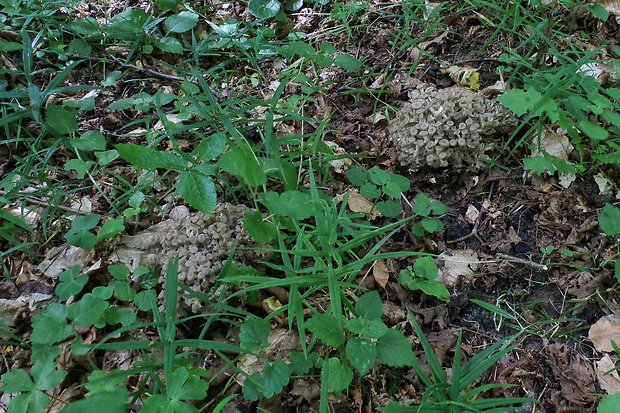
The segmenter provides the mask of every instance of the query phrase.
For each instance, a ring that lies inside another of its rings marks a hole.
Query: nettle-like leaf
[[[64,236],[69,244],[84,249],[91,249],[95,247],[97,242],[97,236],[93,233],[90,230],[96,227],[100,220],[100,216],[96,214],[90,214],[85,216],[76,216],[72,222],[70,230]]]
[[[257,211],[250,211],[244,215],[244,227],[246,230],[255,241],[261,243],[268,243],[275,239],[277,235],[277,227],[272,223],[264,219],[261,213]]]
[[[620,208],[614,206],[608,203],[606,203],[600,213],[599,218],[599,224],[603,232],[609,236],[615,236],[620,234]]]
[[[298,191],[286,191],[280,194],[273,192],[262,193],[259,197],[260,201],[266,206],[271,213],[293,218],[298,220],[302,220],[311,217],[314,212],[312,197],[309,194]]]
[[[215,208],[217,200],[217,195],[214,183],[211,178],[194,168],[182,173],[179,185],[181,195],[189,205],[206,215],[210,214]]]
[[[143,34],[146,26],[152,21],[152,17],[143,10],[130,7],[110,19],[110,23],[104,29],[110,39],[133,40]]]
[[[411,345],[403,333],[395,330],[389,329],[383,336],[378,339],[376,343],[377,355],[381,362],[389,366],[396,367],[400,367],[410,365],[414,359],[414,354]]]
[[[347,389],[352,382],[353,374],[352,370],[338,358],[333,357],[323,364],[323,369],[328,369],[328,381],[327,385],[329,393],[339,393]]]
[[[378,211],[385,216],[389,218],[395,218],[399,216],[403,213],[403,209],[399,201],[389,200],[387,201],[381,201],[376,203],[376,207]]]
[[[378,292],[376,291],[372,291],[360,297],[355,305],[355,308],[358,312],[360,317],[369,320],[377,320],[381,318],[382,314],[383,304]]]
[[[55,290],[56,295],[63,301],[67,300],[68,298],[81,292],[84,286],[85,286],[89,279],[88,275],[84,274],[80,275],[81,273],[80,267],[76,265],[68,269],[61,273],[59,278],[61,282],[57,286]]]
[[[326,313],[327,314],[316,314],[306,322],[306,328],[318,339],[329,346],[338,347],[342,345],[346,339],[342,323],[334,316]]]
[[[377,349],[375,343],[358,337],[353,337],[346,343],[346,353],[349,360],[358,373],[362,376],[369,372],[374,364],[377,357]]]
[[[358,335],[375,339],[380,337],[384,335],[388,328],[381,319],[368,319],[360,317],[356,317],[347,321],[346,326],[349,331],[353,333]]]
[[[247,317],[240,329],[240,345],[244,350],[253,351],[267,347],[268,343],[268,338],[271,331],[271,326],[268,321],[258,317]]]
[[[188,31],[194,28],[198,21],[198,14],[188,11],[183,11],[177,14],[167,17],[164,22],[165,27],[168,31],[176,33],[183,33]]]

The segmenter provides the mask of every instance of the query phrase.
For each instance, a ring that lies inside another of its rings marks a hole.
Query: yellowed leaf
[[[461,67],[459,66],[448,66],[450,67],[440,69],[443,73],[447,73],[455,83],[459,86],[468,88],[474,90],[478,90],[480,87],[480,75],[478,69],[468,66]]]
[[[620,316],[612,314],[601,318],[594,324],[590,328],[588,335],[589,338],[592,342],[597,351],[604,352],[610,352],[614,350],[611,343],[612,339],[616,344],[620,345]]]
[[[386,264],[383,260],[378,260],[374,262],[373,271],[373,276],[376,282],[381,288],[385,288],[389,279],[389,270]]]

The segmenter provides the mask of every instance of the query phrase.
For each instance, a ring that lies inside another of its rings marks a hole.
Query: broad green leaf
[[[23,44],[15,42],[7,41],[0,39],[0,52],[6,53],[24,49],[23,48]]]
[[[360,188],[360,194],[364,197],[371,199],[379,198],[381,195],[381,190],[375,185],[369,182],[366,183],[361,185]]]
[[[442,221],[438,219],[434,218],[432,218],[424,217],[420,222],[424,229],[430,233],[438,233],[442,231],[443,231],[444,227]]]
[[[129,302],[133,301],[136,295],[136,291],[132,288],[128,282],[124,281],[116,281],[113,285],[114,296],[119,300]]]
[[[181,195],[189,205],[206,215],[212,213],[215,208],[217,200],[217,196],[215,186],[212,180],[207,176],[199,172],[195,169],[191,169],[181,174],[180,184],[180,193]]]
[[[278,230],[274,224],[268,221],[264,220],[262,214],[257,211],[250,211],[244,215],[244,228],[256,242],[262,243],[266,243],[270,242],[276,238]]]
[[[592,4],[586,7],[588,8],[588,9],[591,14],[596,18],[604,22],[605,21],[609,18],[610,14],[610,13],[606,8],[599,4]]]
[[[439,201],[432,200],[430,204],[430,207],[435,215],[443,215],[447,213],[448,209],[446,205]]]
[[[57,286],[54,293],[63,301],[67,300],[68,298],[81,292],[84,286],[85,286],[89,279],[88,275],[84,274],[80,275],[81,271],[79,266],[77,265],[68,269],[61,273],[59,278],[61,282]]]
[[[619,284],[620,282],[620,258],[617,258],[614,267],[614,274],[616,279]]]
[[[131,98],[123,98],[125,99],[120,99],[115,101],[108,105],[109,110],[125,110],[131,107],[136,104],[136,100]]]
[[[248,3],[248,9],[251,14],[256,17],[260,19],[269,19],[277,15],[280,10],[281,5],[279,0],[250,0]]]
[[[100,216],[96,214],[91,214],[84,216],[76,216],[72,222],[70,230],[65,234],[65,238],[69,244],[84,249],[90,249],[94,248],[97,242],[97,238],[95,234],[89,231],[92,229],[99,223]]]
[[[220,132],[204,138],[196,148],[194,152],[195,155],[202,160],[205,161],[213,160],[222,154],[228,142],[228,140],[225,134]]]
[[[377,357],[377,350],[375,344],[367,340],[362,339],[358,337],[353,337],[346,343],[346,353],[351,364],[358,372],[362,376],[369,372],[374,364]]]
[[[376,203],[376,207],[378,211],[386,217],[391,218],[395,218],[400,216],[403,212],[402,206],[401,206],[400,202],[392,200],[386,201],[380,201]]]
[[[271,326],[268,321],[258,317],[247,317],[240,329],[240,345],[244,350],[253,351],[265,348],[268,344],[268,338],[271,331]]]
[[[144,33],[146,26],[152,21],[152,17],[143,10],[129,7],[122,12],[112,17],[109,24],[104,29],[110,39],[131,40],[135,41],[137,37]]]
[[[314,58],[316,54],[316,51],[313,46],[308,43],[300,41],[294,41],[289,43],[286,47],[286,51],[292,55],[296,54],[302,57],[310,59]]]
[[[342,345],[345,341],[345,336],[342,323],[337,318],[330,314],[324,313],[326,314],[316,314],[306,322],[306,328],[318,339],[329,346],[338,347]]]
[[[98,240],[114,238],[117,235],[121,233],[125,230],[123,217],[116,217],[118,218],[110,219],[106,220],[99,231],[97,233],[97,238]]]
[[[159,40],[157,45],[159,49],[163,51],[175,54],[183,54],[183,47],[180,41],[175,38],[171,37],[164,37]]]
[[[69,307],[68,318],[72,319],[75,325],[79,327],[91,327],[100,320],[109,306],[109,303],[103,299],[94,295],[95,294],[87,293],[79,301],[72,303]]]
[[[130,394],[127,389],[121,386],[114,386],[109,391],[97,392],[79,400],[74,401],[70,403],[59,412],[62,413],[80,413],[94,411],[98,413],[124,413],[129,411],[128,404]]]
[[[178,0],[156,0],[156,3],[159,8],[163,11],[170,11],[175,10],[180,3],[182,1]]]
[[[172,400],[199,400],[205,398],[208,387],[208,383],[201,380],[199,376],[193,374],[191,375],[185,367],[179,367],[174,371],[166,384],[168,398]]]
[[[55,361],[51,360],[47,360],[44,362],[35,361],[31,371],[34,381],[36,389],[43,391],[52,389],[60,385],[67,373],[66,371],[61,371],[57,370]]]
[[[312,197],[308,194],[297,191],[286,191],[280,194],[273,192],[262,193],[259,197],[260,201],[266,206],[271,213],[293,218],[298,220],[302,220],[311,217],[314,212]]]
[[[528,112],[533,111],[537,104],[542,99],[542,95],[534,88],[530,88],[527,92],[520,89],[513,89],[503,93],[502,95],[497,98],[497,101],[504,106],[509,109],[518,116],[521,116]]]
[[[107,74],[105,79],[101,82],[101,85],[105,87],[111,87],[115,85],[121,78],[122,76],[122,72],[118,70],[114,70],[116,71],[112,71]]]
[[[400,199],[402,194],[402,191],[400,187],[396,182],[392,181],[389,182],[383,185],[382,190],[384,194],[396,199]]]
[[[449,301],[450,295],[449,290],[442,284],[436,281],[432,281],[423,279],[414,279],[408,283],[408,287],[413,290],[420,290],[426,294],[437,298],[445,301]]]
[[[597,413],[620,413],[620,393],[615,393],[617,394],[608,395],[602,398],[597,408]]]
[[[87,131],[80,136],[80,138],[74,138],[70,139],[71,146],[76,149],[87,151],[101,151],[105,150],[106,144],[106,140],[104,136],[100,133],[95,131]]]
[[[31,391],[36,389],[35,385],[31,378],[25,370],[21,369],[12,369],[5,373],[1,376],[0,381],[3,383],[2,390],[5,393],[13,393],[26,392]]]
[[[529,170],[534,171],[538,176],[547,171],[552,174],[558,170],[553,161],[551,156],[537,156],[523,159],[524,166],[524,170]]]
[[[33,391],[21,394],[10,400],[7,413],[34,413],[45,412],[49,404],[48,396],[41,391],[33,390]]]
[[[198,15],[192,12],[185,10],[187,11],[182,11],[176,15],[173,15],[166,18],[164,24],[166,29],[171,32],[178,33],[183,33],[188,31],[194,28],[198,21]]]
[[[399,187],[400,191],[401,192],[405,192],[409,190],[411,183],[409,179],[404,176],[397,174],[391,174],[391,183],[395,184]]]
[[[117,159],[118,159],[119,155],[118,151],[115,150],[115,149],[111,149],[113,150],[95,152],[95,157],[97,158],[98,162],[101,166],[104,166],[108,164]]]
[[[363,185],[368,182],[369,178],[369,173],[361,167],[353,166],[347,170],[347,177],[351,184],[361,187]]]
[[[148,169],[153,169],[160,168],[181,171],[187,169],[188,163],[181,157],[171,153],[159,151],[148,147],[132,144],[118,144],[114,146],[123,159],[137,168]]]
[[[353,374],[352,370],[337,358],[333,357],[328,360],[323,366],[324,369],[327,368],[329,377],[327,386],[330,393],[339,393],[347,389],[352,382]]]
[[[382,301],[377,291],[372,291],[367,293],[360,297],[355,305],[355,308],[358,312],[360,317],[369,320],[375,320],[380,319],[382,315],[383,305]]]
[[[431,211],[431,201],[428,196],[422,194],[418,194],[415,199],[415,203],[412,210],[413,214],[420,216],[424,216],[425,217],[430,215]]]
[[[376,339],[384,335],[388,329],[381,319],[368,319],[360,317],[356,317],[347,321],[346,326],[349,331],[355,334]]]
[[[278,360],[273,363],[266,362],[262,373],[263,377],[263,394],[266,398],[270,398],[277,394],[281,393],[290,380],[291,370],[290,366],[280,360]]]
[[[411,345],[405,336],[401,332],[390,329],[380,338],[378,340],[376,344],[377,355],[381,362],[389,366],[396,367],[411,365],[414,359],[414,354],[411,348]]]
[[[32,323],[32,332],[30,338],[33,343],[47,345],[51,345],[59,342],[70,336],[73,330],[68,324],[66,318],[68,310],[65,305],[58,303],[50,303],[44,312],[33,316]]]
[[[295,375],[304,375],[308,373],[314,364],[310,357],[306,358],[303,352],[290,352],[291,367]]]
[[[614,206],[608,203],[606,203],[601,211],[599,215],[599,224],[603,232],[609,236],[615,236],[620,234],[620,208]]]
[[[346,70],[346,71],[351,72],[357,70],[363,66],[363,63],[358,59],[348,54],[342,54],[335,57],[334,64],[339,67]]]
[[[243,388],[242,392],[244,399],[251,401],[255,401],[259,399],[262,395],[262,378],[260,373],[254,373],[244,381]]]
[[[438,268],[433,258],[429,257],[423,257],[416,260],[413,267],[416,276],[424,278],[428,280],[435,280],[438,274]]]
[[[385,185],[391,182],[391,174],[375,166],[368,170],[369,176],[372,182],[379,186]]]
[[[85,161],[81,159],[70,159],[65,162],[64,168],[65,171],[70,171],[75,170],[78,179],[83,179],[86,174],[91,168],[91,167],[95,165],[95,162],[89,160]]]
[[[257,187],[266,183],[266,176],[261,164],[250,148],[235,148],[223,154],[222,154],[217,165],[225,171],[243,180],[250,187]]]
[[[50,105],[46,109],[46,125],[55,132],[62,135],[67,135],[78,130],[77,113],[76,109],[62,106]]]
[[[103,316],[107,325],[121,324],[123,326],[128,326],[134,323],[137,317],[135,312],[131,308],[127,307],[110,306],[104,313]]]

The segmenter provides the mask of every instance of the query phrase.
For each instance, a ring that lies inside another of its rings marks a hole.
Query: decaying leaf
[[[382,215],[376,208],[373,202],[354,191],[349,191],[348,205],[349,209],[353,212],[357,212],[366,214],[370,219],[374,219]],[[344,198],[344,196],[341,197]]]
[[[459,283],[465,281],[465,282],[472,278],[475,270],[477,270],[479,261],[477,253],[469,249],[467,250],[447,250],[441,253],[438,258],[439,264],[439,272],[437,280],[447,287],[454,287]]]
[[[468,66],[448,66],[450,67],[440,69],[442,72],[448,74],[453,81],[459,86],[468,88],[474,90],[478,90],[480,87],[480,75],[478,69]]]
[[[613,394],[620,393],[620,375],[617,370],[613,370],[616,368],[616,364],[608,354],[605,354],[599,361],[595,362],[595,371],[600,387],[609,394]]]
[[[550,155],[557,157],[564,160],[568,160],[568,155],[574,150],[574,146],[571,143],[568,136],[563,133],[557,133],[547,128],[545,128],[540,137],[540,142],[538,142],[538,137],[536,133],[531,140],[536,149],[532,151],[532,157],[541,156],[543,150]]]
[[[601,318],[594,324],[590,328],[588,335],[589,338],[598,352],[610,352],[614,350],[610,341],[614,341],[620,346],[620,316],[612,314]]]
[[[336,173],[344,173],[352,164],[352,160],[349,158],[344,158],[340,159],[336,159],[328,162],[333,168]],[[329,141],[325,143],[332,149],[334,155],[345,155],[346,151],[344,149],[334,142],[329,142]]]
[[[389,279],[389,270],[387,266],[383,260],[376,260],[373,269],[373,276],[376,282],[381,288],[385,288]]]
[[[562,396],[567,400],[574,403],[578,406],[584,406],[589,405],[595,400],[595,376],[591,362],[574,349],[566,345],[558,343],[554,343],[547,346],[544,351],[547,356],[549,365],[556,380],[560,383],[562,390]]]

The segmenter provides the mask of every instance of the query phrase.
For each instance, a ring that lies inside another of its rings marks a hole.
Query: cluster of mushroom
[[[478,93],[458,87],[439,89],[429,85],[419,85],[408,94],[410,99],[392,121],[389,130],[389,136],[398,153],[398,158],[402,165],[409,166],[413,171],[427,166],[433,168],[450,167],[458,171],[476,171],[483,165],[483,161],[496,146],[498,135],[507,133],[517,125],[517,119],[511,112],[494,101],[486,98]]]
[[[250,210],[247,206],[222,203],[217,206],[212,214],[192,213],[185,206],[180,206],[173,209],[170,214],[170,223],[164,227],[168,230],[159,232],[158,237],[161,244],[161,253],[158,258],[161,268],[165,269],[169,259],[179,255],[179,283],[184,284],[194,291],[207,292],[216,280],[219,273],[234,249],[233,264],[255,262],[262,257],[262,252],[250,248],[257,246],[245,230],[243,224],[244,214]],[[181,291],[182,304],[193,312],[199,311],[201,307],[200,302],[196,299],[188,296]],[[159,299],[161,304],[165,293],[162,288]],[[159,281],[164,282],[163,273]]]

